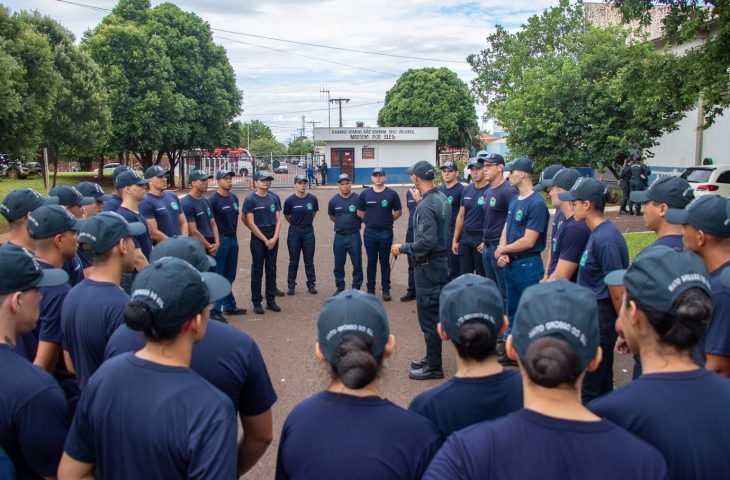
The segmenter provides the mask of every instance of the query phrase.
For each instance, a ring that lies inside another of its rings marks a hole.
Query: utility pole
[[[338,103],[339,107],[339,127],[341,128],[343,127],[342,118],[342,102],[347,103],[351,100],[348,98],[337,98],[335,99],[330,99],[331,104],[332,103]]]
[[[304,152],[303,147],[303,141],[305,137],[305,117],[306,116],[302,115],[302,124],[300,140],[300,152],[302,156]]]
[[[320,94],[322,95],[326,94],[327,99],[328,103],[328,128],[331,128],[330,111],[330,106],[331,102],[330,99],[330,92],[326,84],[325,86],[321,87],[320,90]]]
[[[315,131],[315,125],[319,123],[321,123],[321,121],[310,121],[306,122],[312,125],[313,133],[313,159],[316,154],[316,150]]]

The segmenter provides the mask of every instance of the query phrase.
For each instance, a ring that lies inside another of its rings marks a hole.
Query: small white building
[[[348,173],[356,184],[371,184],[371,172],[376,166],[384,169],[388,183],[411,183],[407,171],[408,167],[420,160],[426,160],[435,164],[437,155],[436,146],[438,135],[438,127],[334,127],[332,128],[315,128],[315,139],[326,141],[325,150],[325,158],[329,167],[328,178],[333,184],[340,173]]]

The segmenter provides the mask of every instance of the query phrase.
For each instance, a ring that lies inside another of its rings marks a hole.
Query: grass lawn
[[[623,235],[627,243],[631,263],[633,261],[635,256],[643,249],[655,241],[657,235],[653,232],[635,232],[631,233],[624,233]]]

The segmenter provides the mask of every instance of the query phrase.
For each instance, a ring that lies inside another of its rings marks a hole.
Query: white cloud
[[[194,12],[216,29],[368,51],[459,61],[485,47],[485,37],[499,24],[509,28],[516,28],[529,17],[556,2],[545,0],[530,1],[524,0],[459,1],[449,0],[400,0],[339,1],[329,0],[248,0],[178,0],[173,2],[185,10]],[[353,125],[358,120],[374,126],[380,105],[354,106],[382,101],[400,74],[410,68],[447,66],[467,83],[475,76],[467,63],[446,63],[388,57],[299,45],[214,31],[216,42],[225,47],[245,96],[243,119],[257,118],[271,125],[280,141],[290,138],[301,125],[301,116],[327,124],[327,102],[320,93],[320,87],[327,85],[333,97],[351,98],[350,105],[343,109],[344,125]],[[84,31],[95,26],[106,13],[50,0],[6,0],[2,3],[12,10],[37,10],[56,19],[80,37]],[[115,0],[77,0],[82,3],[113,9]],[[317,58],[311,59],[248,45],[253,44]],[[384,73],[377,73],[324,62],[318,58]],[[331,111],[332,126],[337,124],[337,111],[334,105]],[[323,111],[301,113],[281,113],[316,109]],[[307,125],[307,131],[311,136],[311,125]],[[163,2],[152,0],[153,6]]]

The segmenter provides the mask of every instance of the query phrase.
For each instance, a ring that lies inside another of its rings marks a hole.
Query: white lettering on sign
[[[316,137],[331,141],[342,140],[358,140],[371,141],[375,140],[392,141],[437,140],[438,136],[438,128],[434,127],[422,127],[416,128],[395,127],[391,128],[350,128],[316,129]]]

